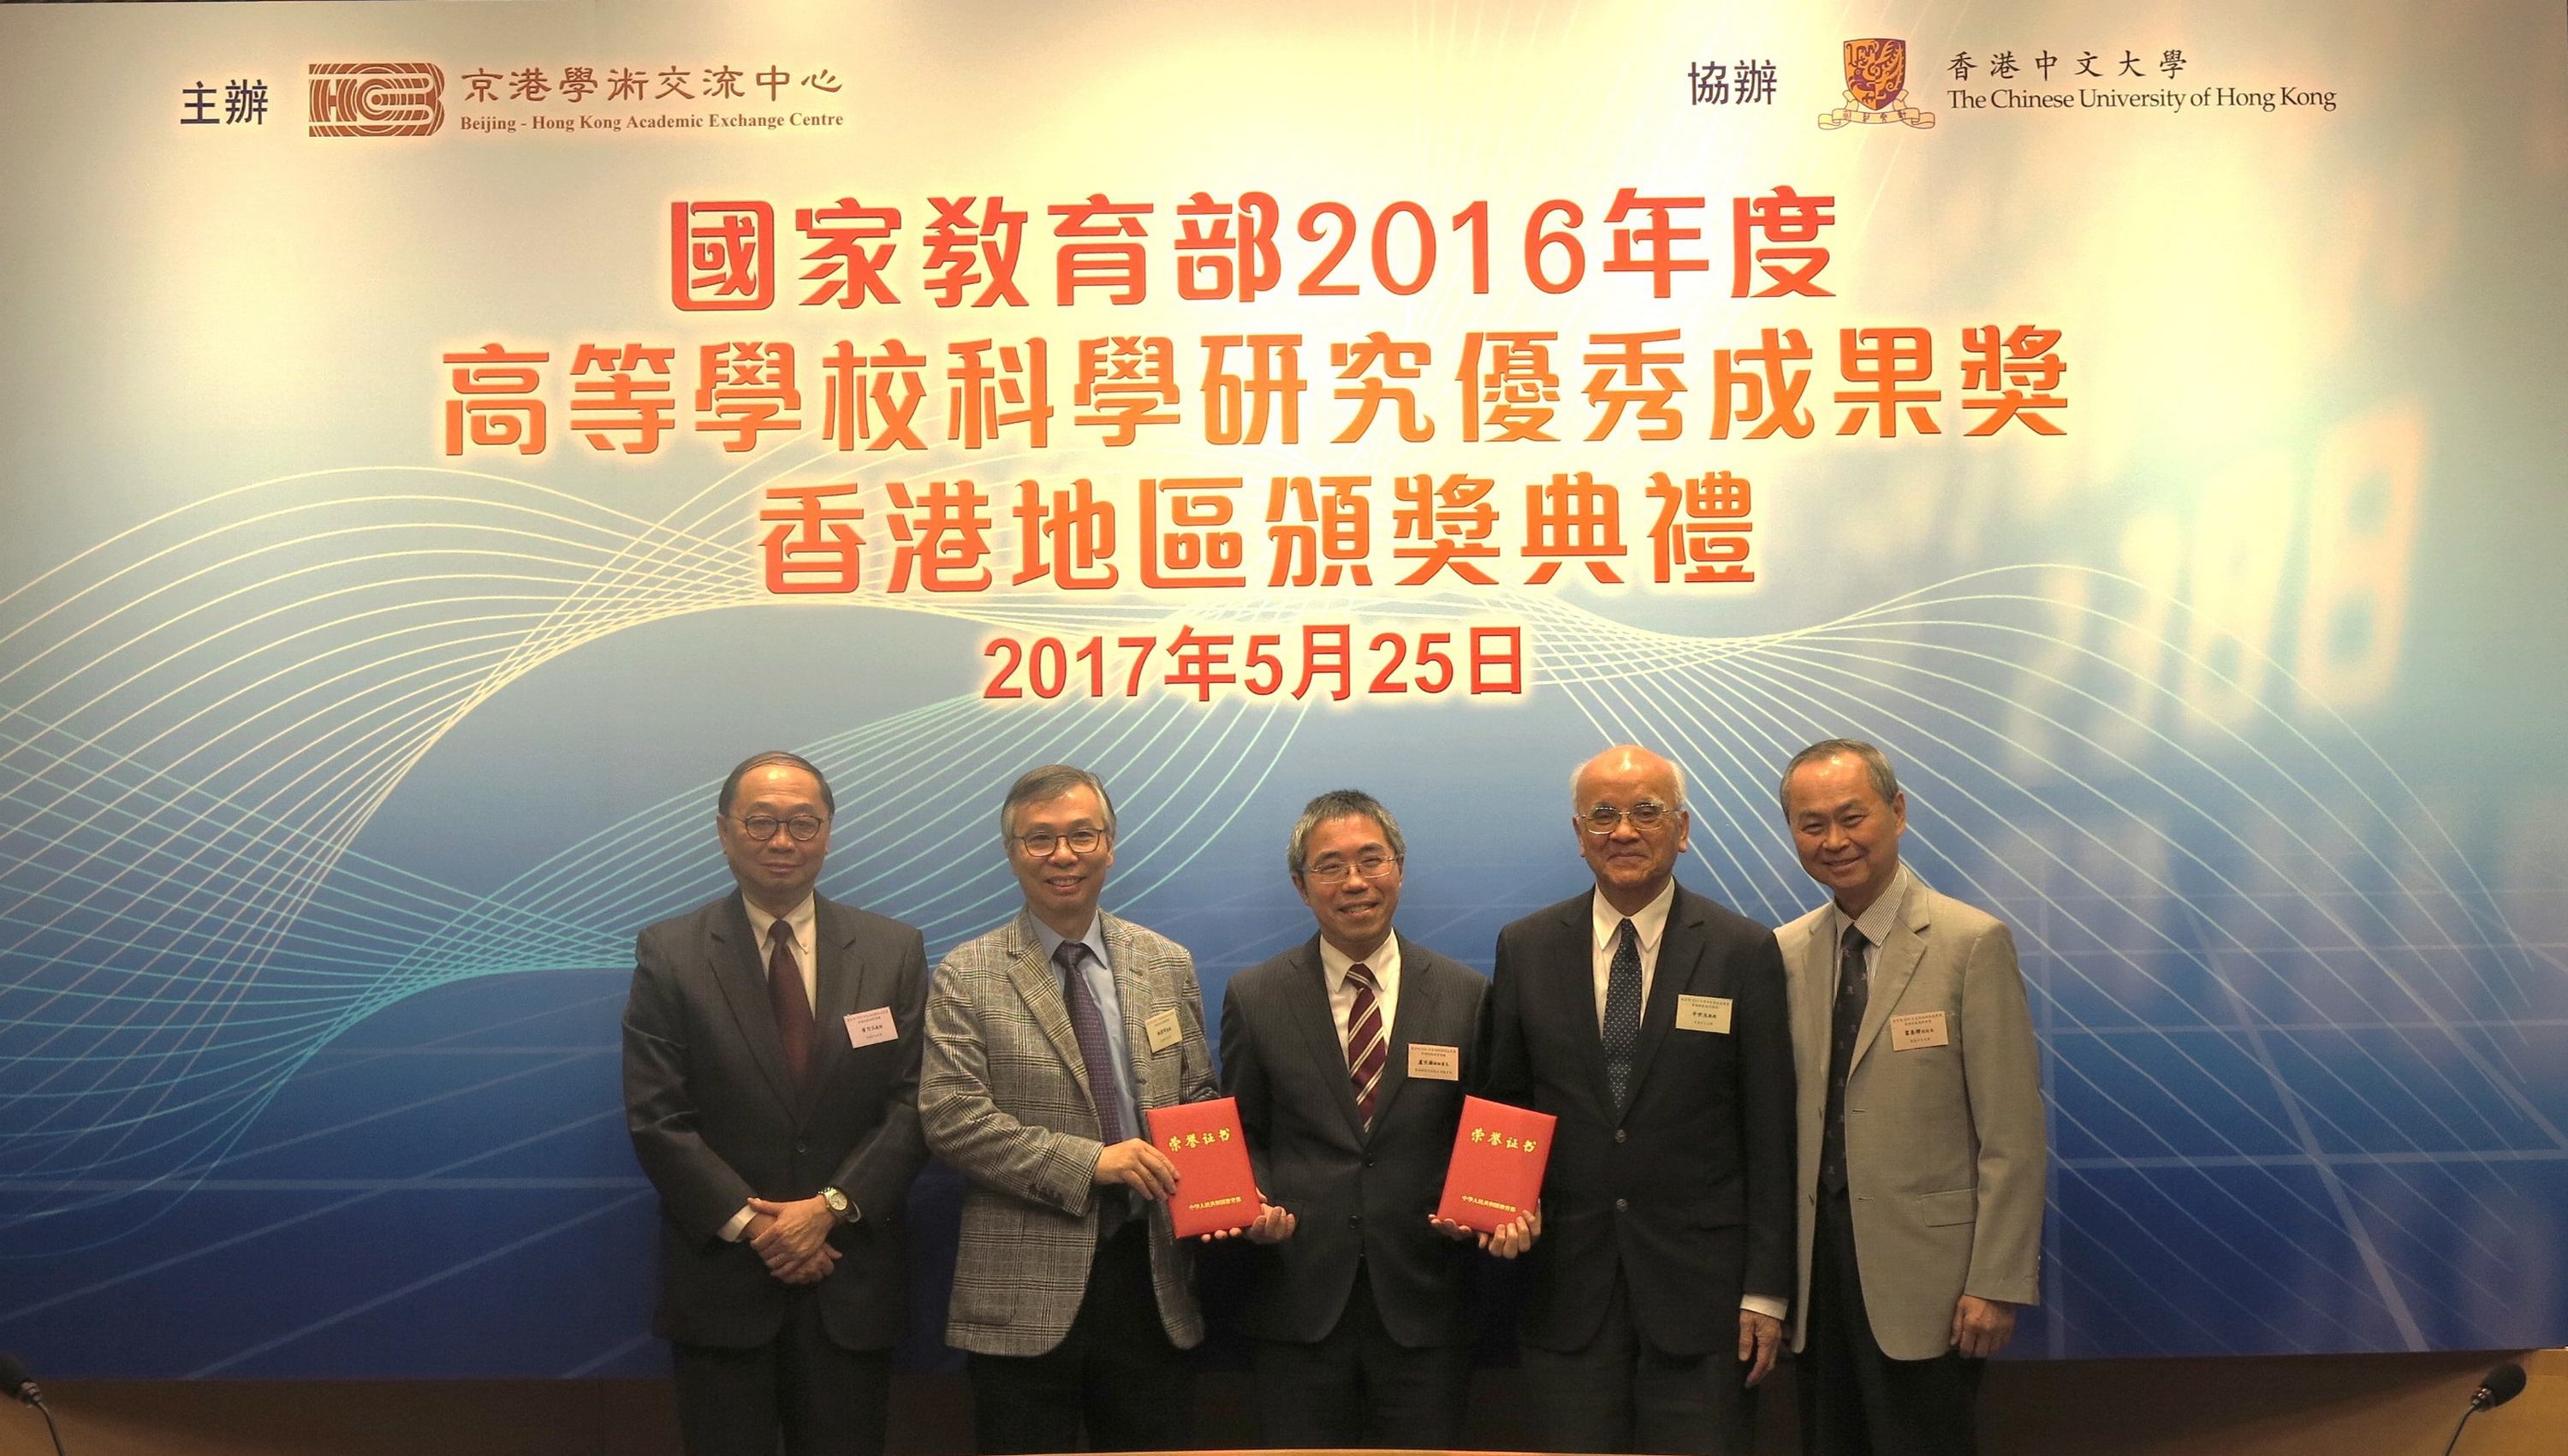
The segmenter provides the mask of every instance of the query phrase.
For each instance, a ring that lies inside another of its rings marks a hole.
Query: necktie
[[[1360,962],[1350,967],[1347,980],[1354,992],[1348,1019],[1347,1055],[1355,1100],[1366,1126],[1370,1127],[1376,1112],[1381,1078],[1388,1059],[1388,1043],[1378,999],[1378,985],[1370,968]]]
[[[1066,940],[1055,953],[1054,962],[1064,975],[1064,999],[1082,1056],[1105,1143],[1111,1145],[1124,1141],[1129,1135],[1124,1128],[1112,1051],[1103,1016],[1081,968],[1091,954],[1086,944]]]
[[[768,994],[791,1077],[798,1089],[805,1076],[813,1033],[813,1014],[795,950],[795,939],[791,925],[781,917],[770,924],[771,949],[767,969]]]
[[[1847,1186],[1843,1123],[1846,1085],[1868,997],[1868,979],[1864,953],[1869,940],[1858,928],[1849,923],[1843,935],[1832,1014],[1829,1074],[1825,1103],[1820,1168],[1821,1185],[1831,1193],[1842,1192]]]
[[[1641,959],[1636,927],[1627,917],[1620,922],[1610,968],[1602,1030],[1610,1087],[1618,1112],[1629,1103],[1641,1013]]]

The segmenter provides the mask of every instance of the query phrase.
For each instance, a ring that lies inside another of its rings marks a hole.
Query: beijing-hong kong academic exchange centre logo
[[[313,63],[309,68],[310,137],[417,137],[435,134],[444,123],[442,70],[430,63]]]
[[[1935,115],[1907,105],[1905,85],[1906,41],[1898,39],[1872,38],[1844,41],[1845,107],[1818,115],[1818,129],[1833,131],[1847,125],[1880,125],[1897,122],[1919,130],[1934,127]]]

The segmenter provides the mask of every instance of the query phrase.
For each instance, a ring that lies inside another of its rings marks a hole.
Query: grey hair
[[[1371,818],[1381,829],[1393,856],[1406,859],[1406,841],[1395,817],[1377,798],[1361,790],[1349,788],[1328,791],[1311,799],[1294,824],[1288,836],[1287,861],[1288,874],[1300,876],[1310,836],[1321,823],[1340,817],[1359,816]]]
[[[1021,807],[1054,799],[1083,786],[1093,790],[1105,811],[1107,831],[1111,837],[1116,832],[1117,822],[1113,801],[1101,779],[1091,771],[1071,765],[1055,763],[1030,770],[1015,781],[1004,798],[1001,811],[1001,836],[1003,843],[1014,839],[1013,815]]]
[[[1885,754],[1872,744],[1858,739],[1839,737],[1822,740],[1803,748],[1788,761],[1778,782],[1778,803],[1784,815],[1789,816],[1788,786],[1792,774],[1804,764],[1839,755],[1856,757],[1864,764],[1874,789],[1885,806],[1897,798],[1900,792],[1895,773]]]
[[[728,816],[737,796],[739,786],[746,774],[757,768],[774,764],[785,764],[809,773],[818,785],[820,798],[825,808],[834,816],[834,797],[826,779],[817,766],[802,756],[787,750],[767,750],[752,755],[736,766],[723,782],[718,792],[717,816]]]
[[[1668,807],[1675,810],[1685,810],[1688,805],[1688,787],[1684,767],[1672,758],[1636,743],[1624,743],[1611,746],[1603,752],[1609,753],[1618,749],[1636,749],[1661,758],[1669,767],[1675,782],[1676,802]],[[1578,781],[1588,765],[1604,754],[1600,753],[1573,768],[1570,779],[1572,806],[1574,813],[1583,813],[1588,806],[1580,803],[1578,796]]]

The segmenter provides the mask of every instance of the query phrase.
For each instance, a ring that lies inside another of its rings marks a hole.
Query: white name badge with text
[[[898,1034],[893,1012],[886,1006],[848,1015],[844,1019],[849,1046],[858,1047],[894,1040]]]
[[[1678,1029],[1726,1034],[1732,1030],[1733,1004],[1732,999],[1689,995],[1679,995],[1675,1025]]]
[[[1938,1011],[1892,1017],[1888,1022],[1893,1049],[1902,1051],[1949,1045],[1949,1030],[1945,1012]]]
[[[1458,1081],[1459,1055],[1457,1046],[1412,1043],[1409,1052],[1408,1075],[1414,1078]]]
[[[1145,1020],[1144,1029],[1149,1051],[1155,1053],[1179,1042],[1182,1036],[1181,1021],[1175,1009],[1166,1009],[1151,1016]]]

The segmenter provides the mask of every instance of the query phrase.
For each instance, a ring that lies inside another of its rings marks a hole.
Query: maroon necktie
[[[1357,1106],[1368,1129],[1371,1125],[1377,1106],[1381,1080],[1388,1056],[1388,1044],[1378,998],[1378,985],[1370,969],[1360,962],[1351,966],[1346,980],[1353,989],[1353,1000],[1349,1011],[1347,1048],[1351,1081]]]
[[[781,917],[772,923],[770,933],[771,949],[767,971],[769,999],[792,1078],[799,1089],[808,1065],[813,1026],[813,1014],[797,958],[792,927]]]

